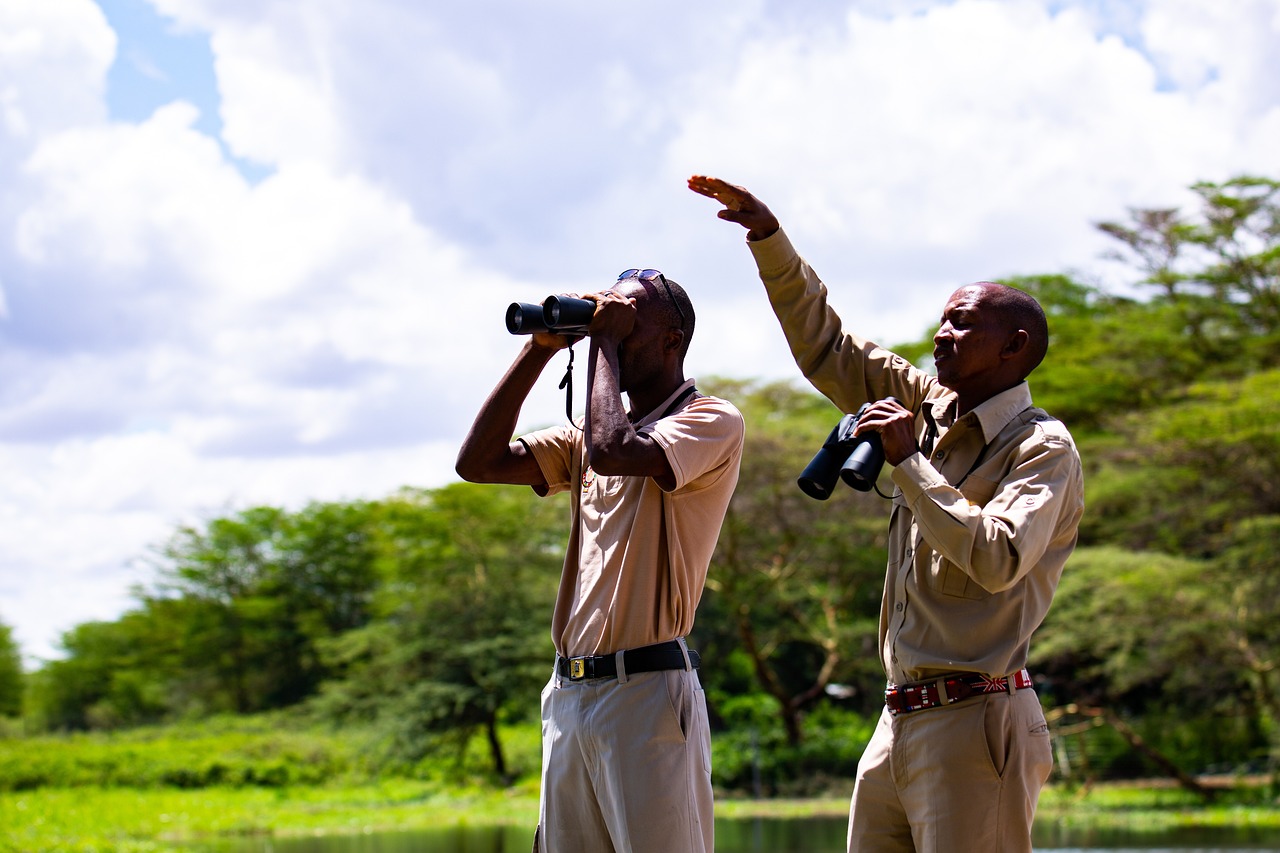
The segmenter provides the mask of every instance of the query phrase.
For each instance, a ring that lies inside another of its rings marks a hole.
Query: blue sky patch
[[[182,31],[172,19],[161,16],[147,0],[96,0],[118,38],[117,55],[107,77],[107,107],[111,120],[137,123],[148,119],[158,107],[181,99],[195,106],[200,114],[193,128],[218,141],[227,159],[251,182],[257,182],[272,171],[232,155],[223,141],[220,100],[214,68],[214,59],[208,33],[194,30]]]

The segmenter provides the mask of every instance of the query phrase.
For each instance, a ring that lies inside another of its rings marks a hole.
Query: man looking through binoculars
[[[845,328],[827,302],[826,286],[796,252],[769,208],[747,190],[712,177],[692,176],[688,187],[725,205],[718,217],[743,225],[762,280],[795,358],[806,378],[844,412],[852,413],[868,402],[854,433],[879,432],[885,460],[895,466],[888,563],[879,627],[881,661],[888,677],[885,709],[858,766],[848,833],[848,851],[911,851],[951,853],[1031,850],[1030,832],[1038,794],[1052,767],[1048,729],[1025,665],[1031,635],[1047,612],[1067,557],[1074,548],[1083,507],[1081,462],[1065,425],[1033,406],[1026,378],[1046,354],[1048,334],[1044,312],[1030,295],[990,281],[961,287],[947,300],[934,341],[936,378]]]
[[[595,304],[571,333],[556,331],[557,313],[519,302],[508,313],[508,329],[517,334],[533,332],[482,407],[457,456],[457,474],[470,481],[530,485],[540,496],[567,490],[572,496],[571,529],[551,628],[557,661],[542,696],[543,763],[538,850],[547,853],[630,851],[637,853],[712,853],[713,839],[710,746],[705,700],[696,671],[701,659],[686,644],[723,518],[737,481],[744,436],[743,418],[731,403],[699,393],[684,373],[684,360],[694,328],[694,310],[682,287],[653,270],[626,270],[611,289],[582,297]],[[522,404],[551,357],[585,331],[589,341],[587,406],[584,422],[535,431],[511,441]],[[572,298],[549,300],[553,306],[575,308]]]

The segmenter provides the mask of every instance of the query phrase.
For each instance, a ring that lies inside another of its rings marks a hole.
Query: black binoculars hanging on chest
[[[842,480],[856,491],[870,491],[877,481],[885,460],[881,437],[878,432],[869,432],[861,436],[854,435],[859,420],[871,404],[866,402],[856,413],[844,415],[797,481],[798,486],[807,495],[819,500],[829,499],[837,480]],[[885,399],[897,401],[894,397],[889,397]]]

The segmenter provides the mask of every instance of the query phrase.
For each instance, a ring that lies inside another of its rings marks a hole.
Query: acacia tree
[[[1126,550],[1110,546],[1085,548],[1073,555],[1049,615],[1032,645],[1032,664],[1046,678],[1045,697],[1103,712],[1109,720],[1129,719],[1145,731],[1153,748],[1177,756],[1179,770],[1188,774],[1224,761],[1243,762],[1267,753],[1280,758],[1280,679],[1280,570],[1273,544],[1280,531],[1280,515],[1249,519],[1231,532],[1224,553],[1211,559]]]
[[[1188,218],[1175,209],[1130,209],[1130,223],[1102,222],[1097,227],[1123,244],[1126,251],[1117,255],[1135,261],[1146,275],[1145,282],[1157,287],[1183,309],[1188,336],[1201,350],[1239,361],[1234,349],[1242,346],[1256,365],[1280,364],[1280,181],[1254,176],[1240,176],[1222,183],[1200,182],[1190,188],[1201,199],[1197,218]]]
[[[1280,370],[1261,371],[1241,380],[1198,383],[1183,388],[1164,406],[1144,412],[1117,411],[1109,421],[1109,433],[1081,450],[1088,466],[1086,512],[1081,528],[1082,542],[1105,542],[1135,550],[1152,550],[1206,557],[1218,556],[1223,547],[1223,536],[1250,517],[1280,513],[1280,433],[1274,415],[1280,405]]]

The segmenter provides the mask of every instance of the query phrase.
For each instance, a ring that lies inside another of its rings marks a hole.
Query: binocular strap
[[[572,395],[573,391],[572,370],[574,359],[574,354],[573,345],[568,346],[569,360],[566,368],[566,372],[558,387],[561,389],[566,389],[566,414],[569,424],[573,426],[572,405]]]

